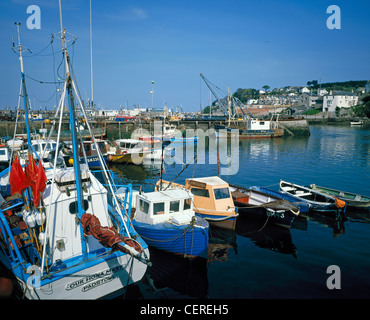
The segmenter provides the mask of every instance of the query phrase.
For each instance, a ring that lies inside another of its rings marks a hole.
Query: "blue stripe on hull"
[[[167,222],[155,225],[150,225],[133,220],[132,222],[135,229],[149,246],[152,246],[158,249],[179,254],[185,254],[191,256],[204,257],[208,257],[208,226],[204,228],[198,227],[190,227],[187,225],[178,226]]]

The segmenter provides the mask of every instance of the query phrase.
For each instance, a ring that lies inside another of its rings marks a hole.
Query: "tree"
[[[270,86],[266,85],[265,85],[261,88],[265,89],[265,93],[266,92],[270,89]]]

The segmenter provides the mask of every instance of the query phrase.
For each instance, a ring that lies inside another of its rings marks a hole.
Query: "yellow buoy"
[[[51,122],[51,120],[49,119],[45,119],[44,121],[45,123],[50,124]]]
[[[69,164],[72,165],[73,165],[73,158],[70,158],[68,161]]]

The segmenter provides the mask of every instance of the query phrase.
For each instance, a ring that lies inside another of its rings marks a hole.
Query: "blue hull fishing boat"
[[[182,255],[189,258],[200,257],[206,258],[208,255],[208,222],[195,215],[193,208],[193,197],[191,193],[185,190],[170,190],[166,191],[158,191],[137,195],[136,210],[132,223],[135,229],[146,242],[148,245],[164,251]]]
[[[51,170],[44,170],[41,158],[36,165],[30,159],[24,172],[17,156],[13,160],[9,180],[13,197],[17,193],[21,201],[13,202],[6,199],[0,210],[0,261],[14,276],[21,288],[22,296],[28,299],[92,299],[109,298],[125,293],[127,285],[141,280],[150,264],[148,246],[130,225],[128,216],[131,210],[132,189],[131,185],[126,185],[126,194],[123,205],[117,198],[114,191],[116,187],[109,172],[105,170],[101,153],[99,156],[105,179],[105,185],[98,181],[86,165],[81,165],[78,153],[77,113],[82,112],[96,147],[97,145],[72,75],[70,62],[66,44],[66,31],[62,28],[61,3],[59,1],[60,11],[62,49],[66,71],[66,77],[60,101],[55,116],[59,120],[61,129],[63,110],[68,108],[73,150],[73,167],[57,166],[56,156]],[[23,93],[26,111],[28,107],[24,77],[21,45],[19,44]],[[57,155],[60,137],[59,129],[56,150]]]

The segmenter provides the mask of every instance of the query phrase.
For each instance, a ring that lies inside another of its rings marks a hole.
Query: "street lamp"
[[[156,81],[151,81],[152,85],[152,90],[150,92],[152,95],[152,109],[154,106],[153,100],[154,92],[154,82]]]

